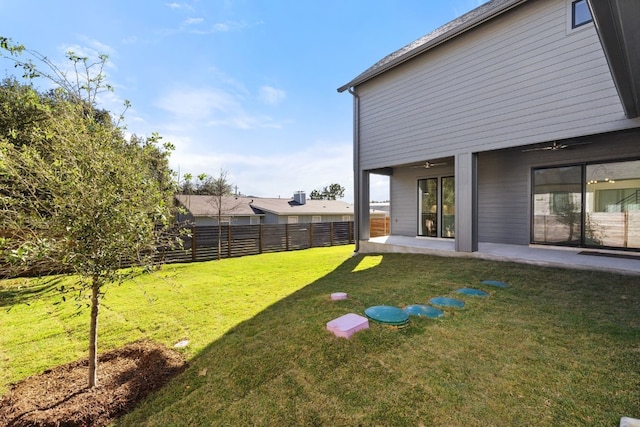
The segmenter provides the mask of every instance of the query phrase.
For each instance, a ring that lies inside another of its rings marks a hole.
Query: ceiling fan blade
[[[448,164],[445,162],[435,163],[427,161],[427,162],[424,163],[419,165],[411,166],[411,168],[415,168],[428,169],[439,166],[442,166]]]
[[[570,148],[581,145],[591,144],[591,142],[581,142],[561,144],[555,142],[550,145],[542,147],[538,147],[520,150],[523,152],[541,151],[548,150],[555,151]]]

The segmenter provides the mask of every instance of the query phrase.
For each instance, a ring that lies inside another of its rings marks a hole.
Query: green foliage
[[[62,70],[46,57],[0,37],[0,46],[7,54],[0,57],[23,69],[25,79],[44,77],[56,85],[55,89],[45,94],[39,92],[30,84],[19,84],[16,79],[6,79],[0,89],[0,107],[4,114],[0,124],[0,222],[3,226],[0,236],[0,265],[4,275],[14,275],[26,272],[44,273],[50,271],[72,272],[80,275],[79,288],[91,292],[89,387],[96,385],[97,343],[97,319],[102,288],[105,284],[122,280],[121,268],[134,264],[151,269],[158,246],[171,243],[164,232],[172,220],[174,186],[167,160],[172,144],[159,145],[161,137],[155,133],[149,138],[133,137],[127,140],[121,127],[122,113],[115,122],[109,112],[96,107],[97,95],[112,89],[105,81],[103,71],[107,58],[102,54],[93,62],[72,52],[66,54],[74,69],[70,74]],[[20,59],[20,54],[27,52],[31,57],[26,60]],[[32,57],[45,67],[43,71],[32,61]]]
[[[40,118],[38,124],[21,133],[21,141],[15,143],[10,135],[3,134],[0,143],[0,180],[2,184],[0,204],[0,220],[5,226],[3,252],[16,272],[38,266],[47,266],[53,270],[73,271],[86,277],[104,282],[115,280],[119,268],[132,262],[147,263],[158,245],[157,232],[158,226],[166,226],[170,220],[171,175],[167,163],[168,152],[157,147],[158,135],[148,139],[133,138],[127,142],[120,130],[109,122],[103,123],[85,114],[85,106],[64,100],[43,98],[51,109]],[[31,97],[34,92],[26,91],[23,97]],[[45,110],[34,108],[39,113]]]
[[[345,188],[338,183],[334,183],[327,186],[329,187],[325,186],[322,190],[318,190],[314,189],[310,194],[310,199],[315,200],[334,200],[344,197]]]
[[[192,174],[188,173],[183,175],[182,180],[179,184],[178,191],[182,194],[186,194],[207,195],[220,197],[233,195],[234,191],[234,185],[228,181],[228,171],[221,170],[217,177],[202,173],[197,176],[197,181],[194,182]]]

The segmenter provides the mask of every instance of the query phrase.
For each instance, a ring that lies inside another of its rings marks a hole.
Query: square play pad
[[[333,332],[335,336],[340,337],[349,338],[356,332],[364,329],[368,329],[369,327],[368,319],[354,313],[349,313],[326,323],[327,330]]]

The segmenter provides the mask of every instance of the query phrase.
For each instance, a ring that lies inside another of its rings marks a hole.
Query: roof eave
[[[640,32],[637,27],[640,20],[640,2],[621,0],[588,0],[589,5],[597,32],[625,113],[626,117],[632,119],[640,116],[640,49]]]

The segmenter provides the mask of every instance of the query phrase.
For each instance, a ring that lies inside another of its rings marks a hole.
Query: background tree
[[[167,236],[164,232],[172,219],[172,199],[174,192],[168,160],[172,145],[159,146],[160,136],[156,134],[149,138],[133,137],[127,140],[120,125],[121,114],[115,122],[109,114],[96,106],[97,95],[106,88],[102,72],[107,56],[100,56],[96,62],[68,53],[76,76],[70,78],[42,56],[11,43],[9,39],[0,37],[0,46],[6,53],[2,57],[23,69],[25,78],[46,77],[57,85],[56,89],[46,94],[40,93],[30,85],[20,85],[14,80],[5,81],[0,100],[11,98],[15,100],[1,105],[11,111],[0,135],[0,222],[4,230],[0,234],[0,257],[6,270],[14,275],[40,265],[54,270],[76,273],[79,278],[77,285],[81,296],[89,295],[90,302],[89,365],[89,388],[97,385],[97,360],[98,314],[104,285],[124,279],[127,273],[122,268],[133,263],[150,269],[154,264],[154,254]],[[18,55],[25,52],[51,68],[51,73],[40,71],[30,60],[22,61]]]
[[[239,208],[240,204],[233,196],[234,185],[229,182],[228,177],[228,170],[220,169],[218,176],[214,177],[203,174],[199,175],[199,179],[201,183],[198,190],[198,194],[205,194],[211,196],[209,202],[213,208],[217,219],[218,235],[218,246],[217,259],[221,260],[222,240],[222,227],[223,217],[228,217]]]
[[[334,200],[344,197],[345,188],[338,183],[334,183],[326,186],[321,190],[314,189],[310,194],[310,199],[315,200]]]
[[[192,180],[194,176],[190,173],[185,173],[183,177],[179,184],[178,193],[188,195],[195,194],[196,188]]]

